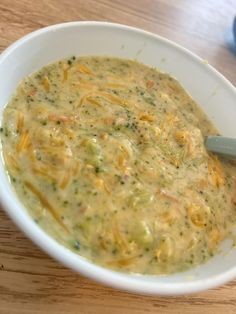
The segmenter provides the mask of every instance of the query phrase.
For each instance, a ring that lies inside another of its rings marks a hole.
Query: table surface
[[[175,297],[152,297],[133,295],[108,288],[80,276],[67,269],[49,257],[27,239],[0,209],[0,313],[87,313],[126,313],[182,313],[236,313],[236,281],[231,282],[223,287],[191,296]],[[97,1],[69,0],[0,0],[0,51],[22,36],[37,29],[48,25],[62,22],[84,20],[97,20],[117,22],[141,28],[166,37],[184,46],[205,59],[236,85],[236,48],[233,44],[232,31],[232,24],[233,18],[236,13],[236,0],[136,0],[101,0]]]

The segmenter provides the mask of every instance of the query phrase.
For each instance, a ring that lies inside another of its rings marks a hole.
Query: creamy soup
[[[59,242],[84,257],[98,264],[123,271],[146,274],[166,274],[185,270],[205,262],[216,252],[219,242],[229,234],[236,220],[236,166],[207,152],[204,146],[204,136],[217,134],[217,130],[183,88],[175,79],[154,69],[133,61],[106,57],[73,57],[49,65],[23,80],[5,109],[1,132],[4,159],[9,176],[18,196],[33,217],[34,221]]]

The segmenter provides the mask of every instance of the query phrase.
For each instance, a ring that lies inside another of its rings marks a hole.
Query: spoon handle
[[[230,159],[236,160],[236,140],[235,138],[231,138],[219,136],[208,136],[207,138],[206,136],[205,143],[206,149],[212,152],[222,155],[227,158]]]

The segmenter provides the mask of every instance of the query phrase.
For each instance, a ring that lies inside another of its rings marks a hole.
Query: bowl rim
[[[8,194],[3,193],[5,187],[0,179],[0,202],[2,207],[20,229],[38,246],[49,255],[66,266],[82,275],[101,283],[114,288],[134,293],[150,295],[177,295],[190,294],[217,287],[235,278],[236,276],[236,266],[218,275],[204,279],[200,279],[192,281],[186,281],[174,283],[167,283],[152,281],[146,281],[142,279],[143,275],[131,276],[128,274],[111,270],[95,264],[68,249],[60,244],[45,232],[38,226],[34,222],[27,213],[23,211],[23,206],[19,201],[15,202],[11,197],[13,192]],[[80,27],[89,27],[91,26],[117,28],[126,31],[138,34],[163,42],[168,45],[173,47],[188,56],[194,61],[203,64],[203,59],[199,57],[185,48],[161,36],[138,28],[116,23],[93,21],[75,21],[51,25],[32,32],[24,36],[13,43],[0,54],[0,64],[17,48],[33,38],[48,32],[68,28],[75,26]],[[215,69],[211,65],[207,64],[208,70],[216,76],[234,93],[236,99],[236,90],[233,84]],[[3,157],[0,162],[3,163]]]

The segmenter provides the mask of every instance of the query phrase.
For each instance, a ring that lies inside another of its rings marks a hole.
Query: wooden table
[[[133,295],[113,290],[95,283],[72,272],[51,259],[33,244],[18,230],[0,208],[0,313],[87,313],[111,313],[115,314],[144,313],[228,313],[236,313],[236,280],[220,288],[191,296],[181,297],[149,297]],[[236,13],[236,0],[155,0],[102,0],[98,1],[60,0],[0,0],[0,51],[4,49],[15,40],[28,33],[39,28],[52,24],[69,21],[84,20],[103,20],[122,23],[142,28],[166,37],[186,47],[206,59],[236,85],[236,55],[231,51],[236,50],[233,46],[231,33],[233,17]]]

